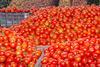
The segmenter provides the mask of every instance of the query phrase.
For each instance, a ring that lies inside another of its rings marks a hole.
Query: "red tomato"
[[[1,54],[0,59],[0,63],[2,63],[6,61],[6,56],[3,55],[3,57]]]
[[[4,63],[0,63],[0,67],[5,67],[5,64]]]

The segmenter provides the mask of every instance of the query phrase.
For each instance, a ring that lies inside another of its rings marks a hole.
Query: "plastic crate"
[[[28,17],[29,15],[29,13],[0,13],[0,25],[6,27],[8,27],[14,24],[17,24],[22,20]]]
[[[86,5],[87,4],[87,0],[60,0],[59,2],[59,6],[73,6]]]
[[[33,6],[38,7],[43,7],[50,6],[54,6],[58,5],[58,0],[12,0],[9,6],[12,7],[16,7],[22,9],[29,9],[33,7]],[[26,4],[27,4],[27,5],[26,6]]]
[[[71,1],[69,0],[59,0],[59,6],[71,6]]]
[[[74,6],[85,5],[87,4],[87,0],[72,0],[72,4],[70,5]]]

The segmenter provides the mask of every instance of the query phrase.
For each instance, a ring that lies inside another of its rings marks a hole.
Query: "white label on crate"
[[[7,26],[5,24],[1,24],[1,26]]]
[[[26,12],[24,15],[24,18],[27,18],[28,16],[28,14]]]

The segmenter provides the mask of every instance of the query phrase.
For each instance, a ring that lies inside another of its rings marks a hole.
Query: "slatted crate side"
[[[6,26],[6,24],[5,21],[6,23],[5,18],[6,14],[4,13],[0,13],[0,26]]]
[[[4,13],[0,13],[0,18],[5,17],[7,15]]]
[[[72,6],[74,6],[85,5],[87,4],[87,0],[72,0]]]
[[[73,6],[86,5],[87,4],[87,0],[60,0],[59,2],[59,6]]]
[[[12,0],[11,4],[8,6],[13,7],[15,7],[23,9],[29,9],[34,6],[36,7],[40,7],[53,6],[57,4],[55,3],[59,0]],[[27,5],[26,6],[26,4],[27,4]]]
[[[28,17],[29,15],[29,13],[0,13],[0,18],[1,26],[8,27],[14,24],[17,24],[22,20]]]

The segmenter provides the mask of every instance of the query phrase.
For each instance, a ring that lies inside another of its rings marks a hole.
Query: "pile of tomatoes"
[[[11,13],[16,12],[14,13],[25,12],[23,13],[27,12],[26,13],[31,11],[29,10],[19,9],[15,7],[6,7],[8,8],[4,8],[0,9],[0,12],[8,13],[11,12]]]
[[[65,43],[53,43],[52,46],[51,46],[47,49],[45,50],[45,54],[43,59],[42,60],[42,67],[98,67],[100,66],[99,62],[100,64],[100,56],[99,58],[100,52],[100,38],[80,38],[77,40],[73,41],[69,41]]]
[[[20,35],[25,37],[26,38],[30,40],[34,40],[32,41],[36,44],[34,45],[50,45],[52,43],[61,42],[61,43],[63,42],[77,40],[78,38],[89,37],[100,37],[100,8],[99,6],[81,6],[77,7],[51,7],[41,8],[34,13],[34,15],[30,16],[30,17],[22,21],[21,21],[19,25],[12,26],[11,29],[15,31]]]
[[[35,12],[33,16],[31,16],[28,18],[22,21],[21,22],[19,25],[12,26],[11,29],[18,33],[22,36],[29,40],[33,41],[36,46],[39,45],[51,45],[49,48],[45,50],[45,54],[43,59],[42,62],[42,67],[82,67],[80,66],[87,67],[92,66],[96,67],[100,66],[99,64],[100,60],[99,56],[100,52],[100,32],[100,7],[96,6],[81,6],[79,7],[70,7],[72,8],[66,7],[48,7],[39,9]],[[53,47],[52,45],[53,44]]]
[[[34,7],[28,11],[32,14],[29,17],[21,21],[19,24],[13,25],[11,27],[7,28],[0,28],[0,64],[1,66],[12,67],[25,67],[29,66],[30,67],[34,67],[35,64],[38,59],[41,55],[42,53],[41,51],[36,49],[36,46],[47,46],[49,45],[50,47],[44,51],[44,57],[42,60],[42,67],[99,67],[100,65],[100,56],[99,58],[100,52],[100,8],[99,6],[91,5],[93,6],[89,6],[65,7],[54,7],[54,6],[42,8],[35,8],[34,10]]]
[[[22,37],[17,34],[16,33],[16,32],[9,30],[11,29],[4,28],[0,28],[0,67],[29,67],[27,66],[32,67],[34,67],[36,62],[37,62],[38,58],[41,56],[42,52],[39,50],[38,50],[35,48],[33,43],[32,42],[25,39],[23,38],[25,37]]]

